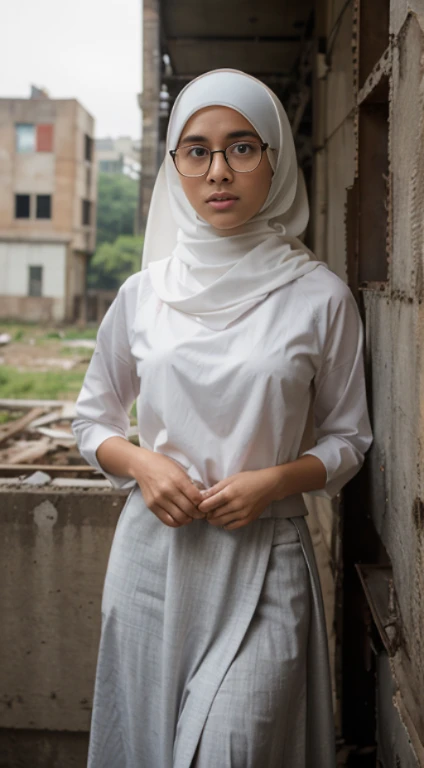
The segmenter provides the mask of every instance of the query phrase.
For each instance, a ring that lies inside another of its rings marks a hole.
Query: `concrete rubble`
[[[92,489],[111,489],[111,483],[96,474],[96,470],[86,465],[80,457],[70,423],[75,416],[75,403],[64,401],[0,400],[0,410],[9,417],[0,427],[0,486],[19,486],[75,488]]]

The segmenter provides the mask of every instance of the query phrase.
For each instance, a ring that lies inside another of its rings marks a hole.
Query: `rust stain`
[[[424,503],[421,499],[417,497],[413,503],[413,518],[414,524],[417,530],[420,531],[424,528]]]

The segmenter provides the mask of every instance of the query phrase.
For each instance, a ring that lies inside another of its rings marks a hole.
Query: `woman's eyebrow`
[[[228,134],[227,133],[227,138],[229,139],[233,138],[237,139],[238,138],[243,138],[247,136],[252,137],[259,139],[259,135],[255,132],[248,130],[238,130],[240,131],[235,131]]]
[[[257,139],[261,138],[255,132],[248,130],[240,130],[231,132],[225,137],[228,139],[235,139],[247,137],[252,137]],[[210,140],[208,138],[202,135],[196,135],[192,134],[184,137],[180,140],[180,144],[190,143],[194,143],[201,142],[206,143]]]

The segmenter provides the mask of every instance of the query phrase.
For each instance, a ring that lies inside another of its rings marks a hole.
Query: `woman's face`
[[[233,171],[227,163],[222,153],[214,154],[211,166],[208,173],[200,177],[191,177],[179,176],[186,197],[198,215],[216,229],[234,235],[234,230],[247,222],[261,209],[267,198],[271,184],[273,172],[265,151],[257,168],[251,172],[243,173]],[[262,143],[262,139],[247,119],[233,109],[219,106],[211,106],[198,111],[186,123],[179,140],[178,147],[195,145],[205,147],[211,150],[223,150],[235,143],[245,141]],[[224,203],[211,199],[211,195],[225,197],[230,196],[231,202]]]

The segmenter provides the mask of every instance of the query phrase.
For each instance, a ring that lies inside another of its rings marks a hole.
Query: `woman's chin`
[[[228,234],[232,234],[233,230],[237,229],[245,224],[250,219],[248,218],[233,214],[225,215],[221,214],[210,216],[206,219],[207,223],[211,225],[214,229],[220,232],[224,232]]]

